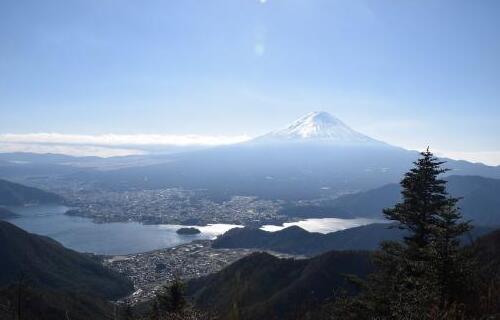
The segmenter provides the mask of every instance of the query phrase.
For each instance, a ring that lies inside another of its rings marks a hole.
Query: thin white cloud
[[[98,135],[83,135],[52,133],[31,133],[29,134],[0,134],[0,152],[21,152],[44,153],[54,153],[78,156],[95,156],[104,157],[119,156],[143,154],[153,152],[169,152],[204,147],[233,144],[246,141],[251,138],[245,135],[233,136],[182,135],[139,134],[131,135],[108,134]]]
[[[202,135],[172,135],[150,134],[134,134],[124,135],[118,134],[84,135],[53,133],[32,133],[28,134],[0,134],[0,152],[22,152],[45,153],[56,153],[77,156],[98,156],[102,157],[134,155],[156,152],[187,150],[194,148],[233,144],[247,141],[252,138],[246,135],[228,136],[222,135],[218,136]],[[459,160],[464,160],[483,163],[489,165],[500,165],[500,151],[479,151],[475,152],[440,150],[432,150],[439,156]],[[422,151],[425,147],[413,147],[407,149]]]
[[[482,151],[474,152],[452,151],[443,151],[439,150],[435,152],[439,156],[445,157],[456,160],[466,160],[470,162],[479,163],[483,163],[483,164],[495,166],[500,165],[500,151]]]
[[[211,146],[232,144],[242,142],[250,139],[250,137],[245,135],[233,136],[217,136],[195,135],[171,135],[149,134],[122,135],[116,134],[90,135],[82,135],[51,133],[31,133],[29,134],[0,134],[0,143],[25,143],[48,144],[66,144],[81,145],[104,146],[145,146],[149,145],[162,146]]]
[[[0,152],[8,153],[15,152],[24,152],[46,154],[46,153],[61,154],[80,157],[89,156],[105,157],[122,156],[146,154],[146,152],[142,150],[133,149],[115,148],[95,146],[73,145],[63,144],[65,145],[50,144],[10,143],[0,143]]]
[[[495,150],[483,151],[457,151],[432,148],[431,146],[431,150],[437,157],[447,158],[455,160],[463,160],[474,163],[481,163],[486,165],[495,166],[500,166],[500,151]],[[411,150],[418,151],[420,152],[425,150],[428,146],[414,146],[410,147],[406,146],[405,148]]]

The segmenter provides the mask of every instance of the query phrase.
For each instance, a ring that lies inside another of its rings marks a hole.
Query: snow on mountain
[[[326,112],[311,112],[293,122],[285,128],[273,131],[267,134],[257,138],[253,141],[262,142],[322,142],[344,144],[383,144],[383,143],[360,133],[350,128],[337,118]]]

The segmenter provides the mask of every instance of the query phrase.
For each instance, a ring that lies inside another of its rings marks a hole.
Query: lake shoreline
[[[100,223],[96,223],[90,218],[69,215],[65,214],[71,208],[63,205],[42,205],[11,208],[19,217],[6,220],[29,232],[50,237],[67,247],[74,250],[99,255],[111,255],[115,256],[133,254],[169,248],[199,240],[211,240],[233,228],[242,228],[242,225],[216,223],[212,224],[208,223],[202,226],[174,224],[143,224],[135,221]],[[264,230],[271,228],[275,231],[294,225],[298,226],[310,232],[318,232],[327,233],[376,222],[375,220],[365,219],[353,219],[322,218],[318,219],[307,219],[273,225],[257,226]],[[201,233],[188,235],[178,234],[177,230],[187,227],[199,229]]]

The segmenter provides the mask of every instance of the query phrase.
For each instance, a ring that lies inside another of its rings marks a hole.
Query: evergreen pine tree
[[[432,241],[434,270],[436,271],[436,276],[439,295],[439,305],[440,309],[446,308],[447,305],[457,303],[465,298],[468,282],[472,275],[475,260],[473,259],[471,250],[468,248],[462,248],[459,239],[460,236],[472,229],[468,222],[461,222],[462,217],[455,205],[458,199],[450,199],[449,206],[444,208],[439,213],[437,222],[433,232],[434,236],[434,241]]]
[[[398,222],[400,228],[408,230],[409,234],[405,238],[405,243],[407,246],[408,252],[414,255],[413,259],[424,259],[422,249],[427,247],[430,243],[441,211],[455,205],[457,200],[448,196],[445,186],[447,182],[437,177],[441,174],[449,170],[440,167],[444,162],[438,161],[428,149],[420,154],[423,156],[414,163],[415,167],[405,174],[401,182],[403,202],[396,204],[394,208],[384,210],[385,218]]]
[[[471,258],[460,245],[459,237],[470,229],[469,223],[461,221],[462,217],[456,205],[459,199],[450,197],[446,191],[446,182],[438,177],[448,170],[441,167],[442,163],[427,149],[415,163],[415,167],[405,174],[401,182],[402,190],[402,201],[393,208],[384,210],[387,219],[395,221],[397,226],[407,231],[403,242],[383,242],[380,250],[373,259],[378,270],[362,284],[362,294],[344,304],[343,309],[350,310],[352,318],[363,319],[377,317],[387,319],[427,319],[441,317],[445,314],[451,319],[450,309],[457,318],[464,315],[457,308],[465,294]],[[354,316],[351,310],[355,310]]]

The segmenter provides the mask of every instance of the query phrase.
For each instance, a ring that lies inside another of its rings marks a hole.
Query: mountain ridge
[[[131,292],[133,288],[131,283],[120,275],[102,266],[99,262],[87,255],[66,248],[51,238],[29,233],[8,222],[0,220],[0,278],[0,287],[15,283],[20,272],[29,276],[30,284],[35,288],[78,292],[91,294],[108,299],[119,298]]]
[[[332,319],[328,308],[339,297],[356,293],[356,289],[349,285],[352,277],[364,278],[374,270],[372,251],[330,251],[308,259],[280,259],[265,253],[255,253],[239,260],[218,272],[204,277],[188,281],[188,292],[197,307],[216,310],[221,320],[237,319],[248,320],[273,319],[289,320],[302,319]],[[479,273],[489,281],[497,277],[500,264],[500,230],[491,231],[477,239],[470,247],[478,251]],[[494,293],[499,291],[492,287]]]
[[[270,232],[259,229],[245,227],[232,229],[216,238],[212,245],[215,248],[243,248],[265,250],[270,250],[283,253],[311,256],[334,250],[338,251],[361,250],[366,250],[370,251],[379,249],[379,246],[382,241],[399,241],[403,239],[405,232],[397,228],[394,224],[384,223],[375,223],[324,234],[306,231],[297,226],[289,227],[279,231]],[[465,245],[471,239],[475,239],[493,230],[491,227],[481,227],[479,226],[472,229],[462,240]]]
[[[16,206],[28,204],[53,203],[59,203],[63,202],[63,198],[56,194],[39,189],[38,188],[30,187],[20,184],[1,179],[0,180],[0,205],[7,206]]]
[[[289,216],[295,216],[303,218],[312,218],[337,217],[348,218],[361,217],[378,218],[382,217],[382,210],[391,206],[401,200],[400,189],[400,185],[396,183],[391,183],[369,190],[341,196],[335,199],[325,201],[320,205],[303,206],[289,205],[282,209],[282,213]],[[450,195],[454,197],[461,197],[458,204],[462,211],[464,218],[472,220],[475,225],[500,225],[500,199],[497,197],[500,192],[500,179],[496,179],[479,176],[470,176],[452,175],[443,178],[448,181],[447,186]]]
[[[281,259],[265,253],[255,253],[241,259],[230,265],[219,272],[202,278],[191,280],[188,284],[188,292],[197,307],[216,311],[221,320],[236,319],[300,319],[304,311],[332,296],[334,289],[356,290],[345,279],[344,275],[348,273],[361,277],[372,271],[373,267],[370,260],[370,252],[339,252],[333,251],[308,259]]]
[[[256,196],[263,199],[300,200],[337,197],[341,194],[370,190],[386,184],[400,181],[402,175],[410,169],[411,163],[419,157],[418,152],[405,149],[378,141],[352,130],[339,120],[328,114],[320,112],[314,112],[304,116],[285,128],[285,131],[276,130],[270,132],[271,139],[258,138],[242,143],[160,156],[152,156],[136,157],[132,164],[104,170],[50,165],[50,174],[44,169],[22,165],[7,167],[0,167],[0,175],[7,176],[18,175],[29,176],[38,175],[49,176],[56,174],[63,179],[72,179],[91,184],[107,190],[153,189],[175,187],[190,189],[205,190],[208,197],[215,199],[230,199],[233,195]],[[446,165],[453,170],[448,174],[477,175],[494,178],[500,178],[500,168],[467,162],[450,160]],[[116,159],[102,160],[101,167],[107,163]],[[140,161],[140,159],[155,159],[155,161]],[[278,139],[274,140],[273,135],[277,135]],[[345,128],[347,135],[342,134]]]

